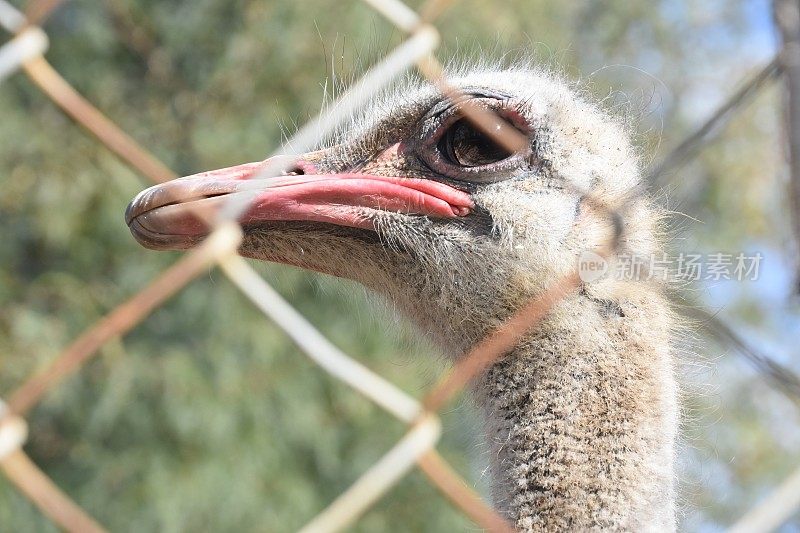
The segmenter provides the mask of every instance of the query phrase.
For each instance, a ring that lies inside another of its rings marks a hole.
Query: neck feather
[[[562,302],[549,319],[511,353],[495,364],[483,377],[477,388],[477,398],[486,416],[495,505],[523,531],[604,530],[668,531],[674,529],[673,446],[677,424],[676,396],[669,343],[669,311],[661,298],[646,294],[633,301],[626,299],[620,304],[594,300],[583,295]]]

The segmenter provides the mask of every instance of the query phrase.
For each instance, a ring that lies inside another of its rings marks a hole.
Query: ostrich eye
[[[466,119],[462,117],[448,128],[442,136],[437,146],[438,151],[451,164],[467,168],[488,165],[509,158],[513,154],[496,143],[485,134],[477,129]]]

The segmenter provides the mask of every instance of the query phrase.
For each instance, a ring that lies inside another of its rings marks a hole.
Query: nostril
[[[298,175],[314,175],[319,173],[316,167],[313,163],[308,161],[304,159],[297,159],[292,166],[292,170]]]
[[[304,175],[306,174],[304,166],[300,162],[296,162],[284,170],[284,174],[289,176],[293,176]]]

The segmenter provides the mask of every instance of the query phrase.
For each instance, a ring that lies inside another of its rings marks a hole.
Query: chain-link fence
[[[433,484],[480,527],[493,531],[509,531],[512,527],[475,493],[435,450],[442,431],[438,412],[458,392],[499,357],[510,350],[563,297],[576,289],[581,283],[577,270],[557,281],[457,361],[419,401],[335,347],[283,299],[236,253],[243,234],[236,220],[247,205],[227,205],[223,216],[213,217],[197,212],[213,229],[208,238],[145,287],[85,331],[48,366],[6,395],[0,416],[0,464],[6,476],[55,523],[69,531],[103,531],[103,527],[64,494],[30,459],[22,449],[27,437],[26,414],[65,377],[77,371],[109,341],[127,332],[211,265],[218,265],[237,287],[321,367],[408,425],[407,434],[362,476],[305,527],[305,531],[338,531],[356,520],[416,465]],[[32,2],[26,15],[0,0],[0,24],[14,36],[0,48],[0,81],[20,69],[63,110],[136,171],[157,183],[173,179],[177,176],[81,96],[43,57],[48,45],[47,36],[38,25],[60,3],[56,0]],[[296,155],[316,145],[396,77],[415,67],[453,101],[459,101],[458,90],[449,84],[433,52],[439,43],[439,34],[433,22],[451,2],[431,0],[417,13],[398,0],[364,0],[406,34],[405,40],[368,71],[324,113],[301,128],[275,154]],[[732,96],[711,118],[650,173],[650,181],[659,185],[670,169],[695,154],[752,95],[781,72],[782,59],[777,58]],[[800,383],[794,375],[747,344],[717,319],[704,314],[707,323],[791,396],[800,396]],[[795,473],[769,502],[746,517],[738,530],[750,531],[780,524],[800,502]],[[528,139],[491,112],[463,104],[460,111],[480,129],[511,152],[528,146]],[[585,191],[579,192],[610,218],[612,230],[600,255],[613,255],[625,225],[617,210],[607,208]],[[273,177],[282,170],[266,161],[254,177]]]

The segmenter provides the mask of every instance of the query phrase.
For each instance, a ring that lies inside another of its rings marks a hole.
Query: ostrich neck
[[[650,297],[637,303],[604,305],[581,296],[566,302],[531,336],[487,372],[477,387],[477,398],[485,414],[495,505],[523,531],[602,530],[668,531],[674,529],[673,446],[677,423],[676,396],[669,351],[669,314],[661,299]]]

